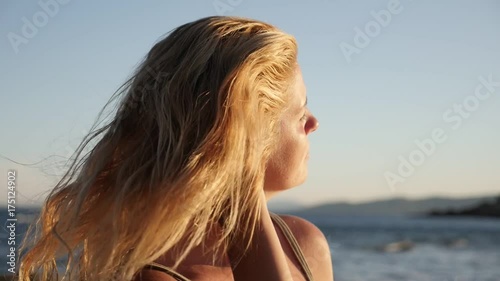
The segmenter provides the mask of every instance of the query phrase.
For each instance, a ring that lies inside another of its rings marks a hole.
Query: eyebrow
[[[303,111],[301,110],[307,106],[307,104],[308,100],[307,102],[307,97],[306,95],[306,99],[303,105],[300,107],[294,110],[298,111],[296,112]]]

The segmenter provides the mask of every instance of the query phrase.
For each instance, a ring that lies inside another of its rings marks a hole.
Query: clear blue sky
[[[311,158],[309,162],[309,178],[305,184],[282,194],[275,200],[290,200],[306,204],[346,200],[355,202],[397,196],[417,198],[439,195],[458,197],[500,193],[500,52],[500,1],[429,0],[373,1],[322,0],[312,1],[252,1],[248,0],[192,1],[68,1],[44,9],[43,4],[58,1],[38,1],[1,1],[0,6],[0,102],[2,106],[0,154],[22,163],[33,163],[52,155],[67,157],[90,127],[101,108],[159,38],[179,25],[205,16],[218,14],[244,16],[269,22],[295,36],[299,44],[299,58],[307,88],[310,107],[320,121],[320,129],[311,136]],[[5,183],[8,168],[18,169],[18,200],[27,204],[41,200],[58,178],[47,174],[62,173],[58,165],[62,158],[52,157],[34,167],[24,167],[0,158],[1,180]],[[425,152],[416,145],[417,140],[435,142],[435,149]],[[0,193],[2,205],[7,200],[7,190]],[[489,85],[482,85],[480,77],[493,80]],[[407,160],[412,167],[400,167]]]

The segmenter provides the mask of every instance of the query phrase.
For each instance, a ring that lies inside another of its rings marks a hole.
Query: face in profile
[[[307,177],[307,163],[309,156],[309,145],[308,136],[317,129],[319,125],[318,121],[307,108],[307,100],[306,89],[300,68],[297,66],[294,82],[290,94],[290,102],[280,121],[280,137],[276,149],[267,165],[264,190],[271,193],[283,190],[302,184]]]

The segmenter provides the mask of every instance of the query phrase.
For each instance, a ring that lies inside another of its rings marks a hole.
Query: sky
[[[119,1],[42,0],[38,1],[0,1],[0,103],[2,107],[0,122],[0,179],[5,190],[0,193],[0,204],[7,204],[7,173],[16,170],[16,202],[20,204],[40,204],[64,171],[64,160],[71,156],[109,98],[128,77],[157,40],[179,25],[210,15],[232,15],[258,19],[272,24],[296,37],[299,48],[299,61],[307,88],[309,108],[321,123],[319,129],[310,136],[311,147],[308,179],[304,184],[282,193],[270,201],[310,205],[337,201],[360,202],[394,197],[419,198],[443,196],[456,198],[500,194],[500,1],[488,0],[469,1],[461,0],[375,0],[369,1],[323,0],[301,1],[297,0]]]

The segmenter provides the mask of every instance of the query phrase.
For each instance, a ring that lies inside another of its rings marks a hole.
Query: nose
[[[308,119],[309,126],[307,127],[309,127],[307,132],[308,134],[313,132],[317,130],[319,126],[319,122],[315,116],[313,115],[311,115],[309,121]]]

